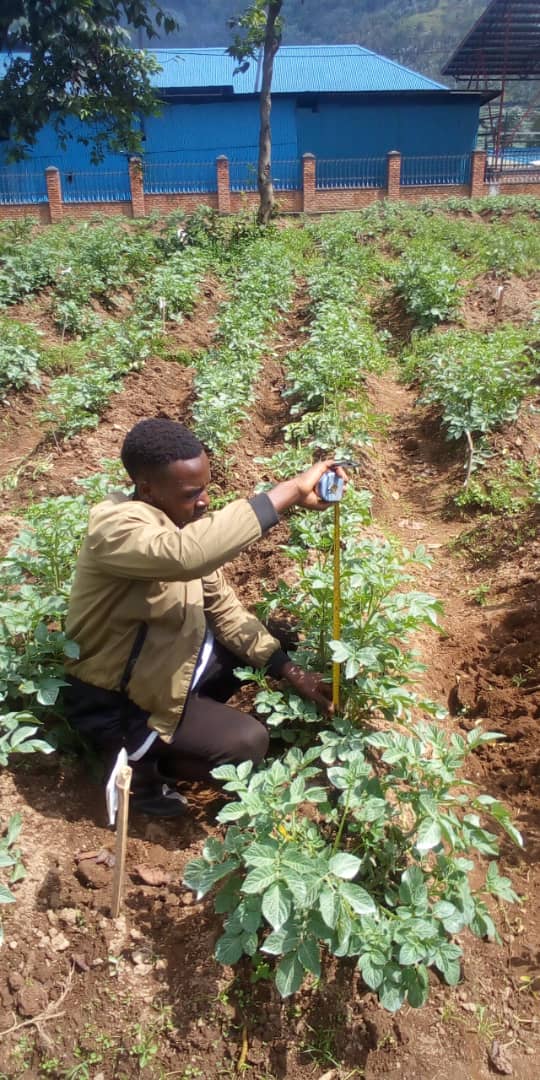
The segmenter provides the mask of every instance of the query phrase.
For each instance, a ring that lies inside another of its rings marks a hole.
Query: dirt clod
[[[498,1040],[494,1039],[488,1053],[488,1058],[491,1065],[497,1073],[504,1075],[513,1075],[513,1067],[507,1050]]]

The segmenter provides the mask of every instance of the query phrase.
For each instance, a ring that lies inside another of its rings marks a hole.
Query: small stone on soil
[[[54,951],[59,952],[65,951],[70,945],[70,940],[61,932],[50,934],[50,942]]]
[[[21,988],[17,995],[17,1006],[18,1010],[21,1015],[29,1018],[36,1016],[46,1008],[48,1003],[48,996],[44,986],[35,982],[33,985],[25,986]]]
[[[81,972],[86,972],[90,971],[90,967],[85,958],[82,954],[72,953],[71,959],[76,969]]]
[[[494,1039],[488,1052],[488,1059],[493,1068],[499,1073],[505,1075],[513,1075],[513,1068],[509,1056],[505,1048],[498,1040]]]
[[[90,888],[97,889],[101,888],[110,883],[111,877],[110,871],[102,864],[97,864],[94,859],[85,859],[78,863],[77,871],[77,875],[82,884]]]

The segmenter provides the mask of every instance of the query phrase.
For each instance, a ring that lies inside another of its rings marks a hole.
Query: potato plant
[[[0,321],[0,395],[4,395],[13,389],[18,390],[28,386],[37,388],[41,385],[40,373],[41,359],[40,336],[37,332],[22,323],[3,317]]]
[[[473,331],[457,330],[415,339],[412,350],[402,358],[405,377],[420,382],[419,403],[437,405],[441,410],[441,418],[449,439],[456,440],[467,437],[470,450],[469,473],[472,461],[474,435],[490,433],[504,423],[516,418],[523,400],[530,390],[537,371],[537,364],[532,347],[530,330],[506,326],[487,334]]]
[[[457,262],[442,249],[402,255],[399,263],[394,271],[395,291],[403,300],[406,311],[413,317],[417,326],[422,329],[428,329],[456,315],[463,292],[459,279],[461,270]]]
[[[359,280],[362,276],[362,260],[352,269],[343,269],[331,263],[325,264],[317,257],[309,264],[307,280],[310,302],[311,321],[305,343],[285,357],[286,387],[282,394],[290,401],[291,422],[284,427],[284,434],[288,449],[268,460],[267,465],[278,476],[285,475],[298,466],[309,461],[314,453],[329,452],[347,457],[354,456],[358,447],[368,441],[369,409],[363,388],[365,375],[371,371],[382,371],[387,363],[384,336],[376,331],[361,297]]]
[[[192,411],[195,432],[210,450],[221,453],[236,440],[240,423],[248,416],[247,410],[254,398],[255,382],[264,352],[268,347],[268,335],[279,316],[285,312],[290,304],[294,289],[293,260],[284,242],[277,237],[262,241],[260,238],[243,246],[241,260],[233,262],[225,278],[231,294],[219,311],[215,346],[196,361],[197,371],[194,383],[196,398]]]
[[[38,502],[27,510],[25,525],[10,546],[1,564],[0,613],[0,702],[11,718],[20,716],[24,727],[36,718],[28,710],[40,717],[55,712],[61,687],[64,683],[63,665],[65,657],[77,656],[77,646],[66,637],[63,627],[76,556],[86,529],[90,504],[104,497],[112,478],[121,474],[116,465],[104,473],[81,482],[81,495],[53,497]],[[7,747],[16,750],[19,744],[13,728]],[[4,712],[0,725],[6,723]]]
[[[331,641],[331,529],[327,521],[314,526],[301,514],[288,552],[301,567],[298,585],[283,586],[267,606],[302,620],[302,651],[323,671],[333,657],[343,664],[345,711],[328,725],[309,705],[267,686],[262,675],[256,705],[272,728],[296,744],[282,757],[254,772],[251,763],[217,768],[213,774],[233,797],[217,817],[225,829],[223,838],[207,840],[201,856],[187,865],[184,882],[201,897],[219,884],[214,907],[224,918],[224,931],[216,946],[216,958],[225,964],[234,964],[242,957],[275,957],[274,975],[278,992],[285,997],[297,991],[305,980],[323,977],[325,956],[355,959],[367,987],[378,992],[382,1004],[392,1012],[406,1002],[416,1008],[426,1002],[429,990],[429,968],[434,967],[450,985],[461,979],[461,949],[454,936],[466,927],[481,937],[498,937],[487,900],[490,895],[509,901],[517,899],[508,880],[497,869],[498,838],[485,824],[488,816],[518,844],[522,840],[504,807],[490,796],[479,794],[459,778],[465,759],[478,746],[501,737],[476,727],[466,737],[446,733],[438,723],[412,720],[419,708],[441,717],[436,707],[415,697],[409,682],[417,663],[412,653],[402,650],[404,640],[423,624],[435,625],[439,606],[430,596],[402,589],[410,580],[390,545],[356,540],[359,519],[365,521],[366,501],[352,499],[346,522],[342,642]],[[482,886],[473,888],[470,880],[476,854],[491,858]]]
[[[504,807],[493,798],[469,791],[460,784],[458,773],[473,748],[498,736],[475,729],[466,738],[447,735],[433,724],[418,724],[407,730],[367,731],[338,718],[306,752],[293,746],[283,758],[255,772],[250,762],[213,770],[233,798],[217,815],[225,830],[223,839],[207,839],[201,857],[188,863],[183,881],[201,897],[219,884],[214,907],[224,918],[224,931],[216,945],[216,958],[226,965],[236,964],[243,955],[254,958],[275,957],[275,986],[284,998],[296,992],[307,978],[320,980],[325,956],[355,959],[367,988],[377,991],[382,1005],[393,1012],[405,1002],[416,1008],[426,1003],[429,991],[429,968],[435,968],[450,986],[461,980],[461,949],[454,937],[466,927],[480,937],[498,938],[487,901],[491,895],[507,901],[518,900],[507,878],[500,876],[497,865],[498,841],[483,820],[488,815],[518,843],[522,842]],[[470,878],[477,853],[491,858],[482,886],[473,889]]]

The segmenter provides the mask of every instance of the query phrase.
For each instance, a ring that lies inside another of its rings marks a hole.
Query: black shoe
[[[176,818],[185,816],[187,809],[187,799],[171,788],[164,784],[160,787],[146,793],[134,794],[131,798],[131,808],[134,812],[162,818]]]

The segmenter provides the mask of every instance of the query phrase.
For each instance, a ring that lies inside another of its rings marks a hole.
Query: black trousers
[[[170,744],[158,736],[140,761],[129,761],[133,768],[132,789],[135,795],[149,793],[163,780],[208,780],[212,769],[219,765],[250,760],[257,764],[265,757],[269,741],[266,729],[255,717],[225,704],[241,685],[232,672],[242,662],[216,641],[210,661],[195,690],[188,696],[180,723]],[[107,772],[122,746],[131,754],[141,747],[150,732],[146,722],[149,715],[120,693],[101,690],[71,677],[64,693],[66,712],[71,724],[87,739],[102,758]]]

